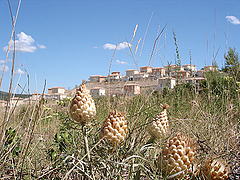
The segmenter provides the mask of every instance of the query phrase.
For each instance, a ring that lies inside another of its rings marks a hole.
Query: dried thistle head
[[[165,104],[161,107],[163,108],[162,112],[161,112],[154,118],[153,119],[151,123],[149,123],[148,127],[147,125],[147,129],[150,135],[154,138],[159,139],[163,137],[164,137],[169,134],[170,130],[169,125],[167,113],[167,108],[169,108],[169,105]]]
[[[216,179],[217,180],[224,180],[228,179],[229,173],[229,168],[227,164],[224,160],[220,159],[207,159],[204,163],[202,169],[202,171],[205,176],[208,180]]]
[[[176,179],[180,178],[185,178],[189,177],[189,175],[194,173],[195,171],[196,173],[196,167],[197,167],[195,162],[196,156],[196,145],[194,141],[190,138],[186,136],[179,133],[178,134],[169,139],[162,151],[162,153],[158,160],[160,169],[169,177],[173,177]]]
[[[76,93],[74,98],[72,100],[70,106],[70,115],[73,120],[83,125],[88,123],[95,117],[96,113],[96,109],[94,101],[86,88],[86,86],[87,85],[83,84],[78,88],[76,89]]]
[[[114,146],[119,144],[124,141],[128,132],[128,127],[127,122],[125,118],[124,113],[113,111],[112,113],[111,111],[103,124],[100,136],[103,138],[108,140]]]

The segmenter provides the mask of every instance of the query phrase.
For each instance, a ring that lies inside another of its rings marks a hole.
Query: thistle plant
[[[208,180],[216,179],[217,180],[224,180],[228,179],[229,173],[229,169],[225,161],[221,159],[207,159],[203,165],[202,171],[205,176],[207,179]]]
[[[101,137],[108,140],[113,146],[119,145],[120,143],[124,141],[128,132],[128,128],[126,119],[125,118],[124,114],[119,112],[113,111],[112,113],[111,111],[103,124],[101,132]]]
[[[165,136],[170,133],[168,118],[167,114],[167,110],[169,107],[169,105],[165,104],[161,107],[163,108],[162,112],[161,112],[154,118],[153,118],[152,122],[148,125],[147,129],[149,133],[152,137],[154,139],[159,139]]]
[[[91,96],[89,92],[86,88],[86,86],[87,85],[83,84],[78,88],[76,89],[76,93],[74,98],[73,98],[71,103],[70,106],[70,115],[72,119],[76,122],[81,124],[82,125],[82,129],[84,140],[85,148],[85,152],[87,155],[89,163],[91,160],[88,142],[87,135],[87,126],[85,125],[90,124],[91,120],[92,121],[96,114],[96,109],[94,101]],[[92,175],[92,170],[91,165],[90,163],[90,169]]]
[[[194,141],[188,137],[179,133],[178,134],[169,139],[167,143],[163,149],[162,152],[161,156],[159,156],[159,165],[164,174],[170,178],[178,179],[185,178],[186,178],[191,174],[195,173],[196,171],[195,159],[196,155],[196,147]]]

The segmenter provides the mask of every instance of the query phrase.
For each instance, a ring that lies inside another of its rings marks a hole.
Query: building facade
[[[104,96],[106,95],[106,90],[102,88],[97,87],[95,88],[90,89],[90,92],[91,96],[95,97]]]
[[[66,90],[65,89],[64,87],[52,87],[54,88],[49,88],[48,90],[48,94],[64,94]]]
[[[165,77],[163,78],[159,78],[158,81],[158,88],[159,90],[163,90],[164,88],[173,89],[176,85],[176,79],[174,78],[169,77]]]
[[[129,96],[133,95],[137,95],[141,93],[141,90],[139,85],[137,84],[128,84],[124,85],[123,89],[124,91],[125,96],[126,95],[131,95]]]

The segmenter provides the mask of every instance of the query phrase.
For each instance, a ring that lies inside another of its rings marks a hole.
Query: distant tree
[[[232,99],[238,99],[238,85],[236,81],[233,77],[226,75],[218,71],[210,71],[205,73],[205,80],[201,82],[200,86],[203,91],[204,92],[210,94],[225,97],[223,98],[229,97]]]
[[[236,80],[240,81],[240,62],[238,54],[235,49],[231,48],[229,48],[228,53],[224,55],[225,61],[225,68],[224,66],[223,71],[227,73],[231,76]]]

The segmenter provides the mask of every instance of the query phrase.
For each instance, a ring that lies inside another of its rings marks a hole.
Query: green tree
[[[235,49],[231,48],[229,48],[228,53],[224,55],[225,61],[225,68],[224,66],[223,71],[227,73],[231,76],[236,80],[239,81],[240,79],[240,63],[239,59],[238,54]]]

